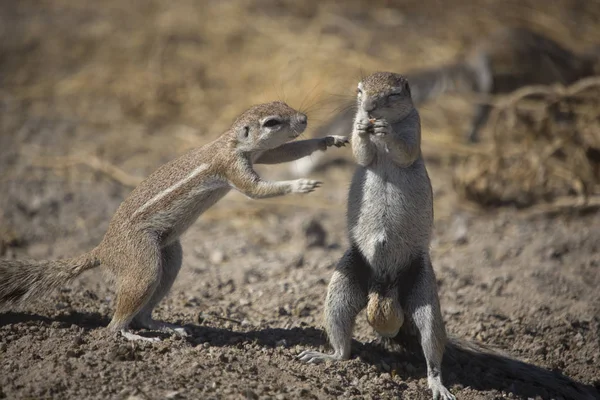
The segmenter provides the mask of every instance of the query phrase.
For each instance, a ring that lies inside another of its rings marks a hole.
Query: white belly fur
[[[348,209],[348,222],[350,239],[359,249],[371,266],[378,271],[394,271],[406,265],[420,251],[428,248],[433,215],[431,209],[431,194],[428,180],[423,162],[406,168],[401,168],[386,159],[381,159],[368,168],[359,168],[355,174],[350,191]]]

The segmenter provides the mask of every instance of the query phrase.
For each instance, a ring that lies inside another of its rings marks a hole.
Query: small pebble
[[[226,259],[224,252],[223,252],[219,250],[214,250],[210,255],[210,262],[214,264],[220,264],[225,261],[225,257]]]

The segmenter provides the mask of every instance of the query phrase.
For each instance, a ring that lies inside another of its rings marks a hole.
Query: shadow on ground
[[[459,385],[479,390],[488,390],[492,389],[525,397],[581,399],[591,399],[600,398],[599,388],[580,383],[557,371],[548,370],[481,347],[475,342],[452,338],[447,346],[443,364],[444,381],[448,386]],[[248,343],[253,343],[263,347],[280,347],[293,348],[297,346],[312,348],[328,346],[325,331],[311,327],[298,327],[289,329],[273,328],[245,331],[237,331],[194,324],[185,324],[190,335],[185,339],[191,346],[197,346],[207,342],[212,346],[221,347],[241,346]],[[363,344],[353,339],[352,348],[352,358],[357,358],[377,368],[380,373],[390,372],[404,379],[426,377],[426,364],[418,343],[414,338],[402,338],[402,342],[394,343],[378,340]],[[8,312],[1,314],[0,327],[12,324],[40,323],[67,328],[76,325],[87,331],[106,328],[111,319],[98,313],[72,312],[52,318],[25,312]],[[171,335],[142,329],[138,334],[166,339]],[[399,366],[393,369],[390,365]]]

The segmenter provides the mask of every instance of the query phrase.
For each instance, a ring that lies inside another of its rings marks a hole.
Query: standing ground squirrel
[[[307,117],[282,102],[273,102],[253,106],[238,117],[229,130],[212,142],[192,150],[159,168],[136,187],[120,206],[114,215],[103,239],[97,247],[81,256],[69,259],[52,261],[0,260],[0,303],[22,303],[65,284],[86,270],[104,264],[116,279],[117,286],[116,309],[108,328],[122,333],[127,339],[144,339],[128,331],[131,321],[144,328],[185,334],[184,328],[151,319],[152,311],[170,289],[182,265],[182,249],[179,238],[200,215],[234,188],[250,198],[265,198],[295,193],[309,193],[319,186],[320,182],[304,179],[275,182],[263,181],[252,168],[254,163],[272,164],[290,161],[333,146],[344,146],[348,141],[345,137],[333,136],[288,143],[300,135],[307,127]]]
[[[367,77],[358,86],[358,103],[351,143],[354,156],[358,165],[349,191],[347,217],[350,247],[339,262],[329,284],[325,306],[325,326],[334,354],[327,354],[311,351],[303,351],[299,356],[302,361],[343,360],[350,358],[352,334],[357,314],[366,306],[368,323],[383,337],[395,337],[406,320],[415,326],[421,336],[421,346],[427,362],[428,382],[435,399],[455,399],[442,383],[441,365],[446,339],[446,334],[440,310],[435,275],[430,261],[429,248],[433,222],[433,210],[432,189],[420,148],[421,136],[420,117],[412,102],[408,81],[401,75],[379,71]]]
[[[579,384],[559,373],[524,363],[483,345],[447,336],[441,313],[436,281],[429,250],[433,224],[433,201],[432,188],[420,149],[421,135],[420,117],[411,100],[411,89],[406,77],[388,72],[377,72],[359,82],[357,108],[351,142],[354,156],[358,165],[349,190],[347,220],[350,246],[337,265],[329,284],[325,302],[324,323],[328,338],[334,352],[329,354],[306,350],[299,354],[300,360],[311,363],[350,359],[353,330],[357,314],[366,307],[367,321],[386,341],[392,341],[410,348],[420,348],[425,358],[428,381],[434,399],[455,400],[442,381],[441,367],[443,357],[454,363],[474,365],[488,376],[505,376],[509,386],[501,389],[514,392],[511,381],[523,381],[552,390],[564,398],[581,399],[595,399],[594,390]]]

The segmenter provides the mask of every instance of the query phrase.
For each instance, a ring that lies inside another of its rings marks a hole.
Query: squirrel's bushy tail
[[[517,393],[533,397],[540,394],[540,389],[549,392],[541,398],[556,398],[557,394],[565,399],[580,400],[591,400],[599,398],[600,393],[592,387],[577,382],[558,372],[552,371],[514,359],[498,351],[455,337],[449,337],[444,356],[444,362],[459,365],[462,371],[470,376],[472,372],[477,371],[473,379],[474,386],[481,385],[491,387],[502,387],[508,380],[512,381],[512,387]]]
[[[41,295],[66,284],[86,270],[98,267],[101,263],[93,251],[74,258],[59,260],[0,260],[0,306],[8,304],[17,304],[26,302],[37,296]]]

